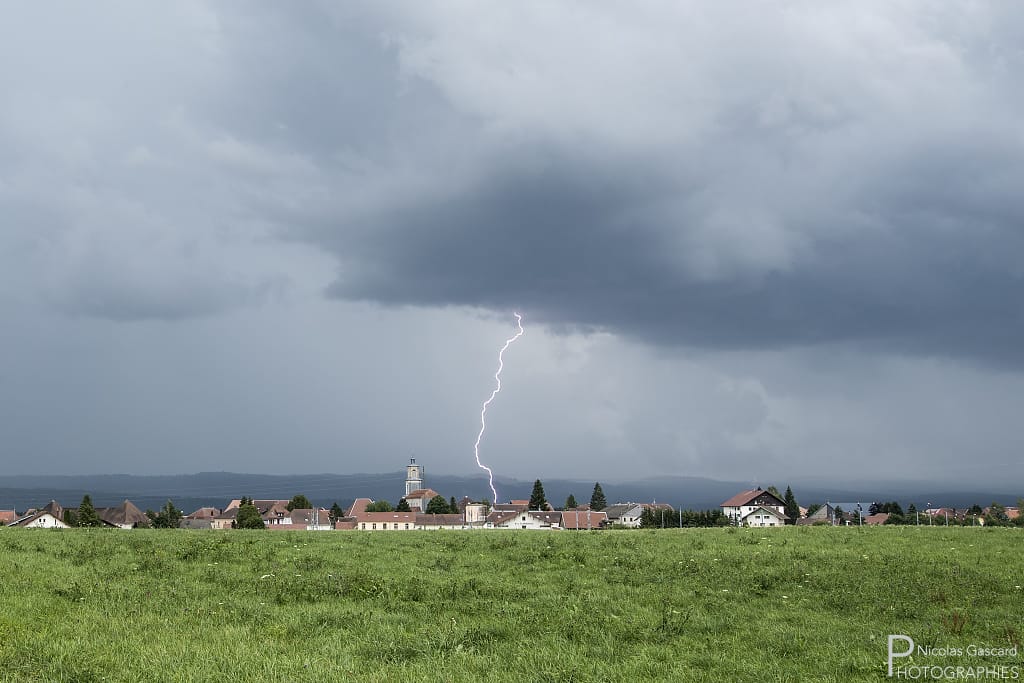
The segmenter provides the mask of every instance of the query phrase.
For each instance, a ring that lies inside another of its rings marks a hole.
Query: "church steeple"
[[[410,463],[407,467],[407,475],[406,480],[405,495],[408,496],[412,491],[423,488],[423,470],[422,466],[416,464],[415,458],[410,458]]]

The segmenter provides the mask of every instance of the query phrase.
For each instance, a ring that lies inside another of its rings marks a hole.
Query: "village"
[[[697,512],[678,510],[663,502],[619,502],[608,505],[598,482],[590,502],[578,504],[571,496],[562,509],[556,509],[544,499],[539,480],[530,499],[515,499],[504,503],[448,498],[424,485],[423,467],[412,458],[406,467],[405,493],[394,508],[388,502],[359,497],[345,510],[335,503],[331,508],[313,507],[301,493],[290,499],[254,499],[243,497],[228,501],[224,508],[202,507],[187,514],[175,509],[170,500],[160,512],[144,511],[129,500],[113,507],[93,507],[87,495],[78,508],[64,507],[54,499],[37,510],[0,510],[0,526],[53,529],[89,526],[129,529],[151,527],[219,530],[257,528],[272,530],[337,531],[382,531],[498,529],[579,531],[612,528],[659,528],[705,526],[780,527],[788,525],[863,526],[906,524],[933,526],[1020,525],[1019,507],[996,506],[967,508],[927,507],[919,511],[911,505],[905,512],[898,503],[823,503],[805,507],[797,505],[791,491],[756,488],[743,491],[722,502],[720,509]]]

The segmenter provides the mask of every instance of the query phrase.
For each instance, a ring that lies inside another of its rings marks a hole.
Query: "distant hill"
[[[396,502],[404,492],[405,471],[384,473],[292,475],[268,475],[222,472],[208,472],[184,475],[141,476],[116,474],[71,476],[57,475],[0,476],[0,509],[38,507],[53,499],[67,506],[77,505],[83,494],[88,492],[97,506],[116,505],[127,497],[143,509],[158,509],[169,499],[187,512],[205,505],[223,507],[229,500],[243,496],[258,498],[289,498],[302,492],[315,504],[329,507],[334,501],[345,507],[357,496]],[[826,486],[819,483],[793,483],[793,490],[800,504],[827,501],[898,501],[905,507],[912,501],[922,510],[927,504],[962,507],[977,503],[984,506],[994,501],[1009,505],[1016,504],[1018,493],[988,491],[975,488],[952,492],[946,486],[930,489],[925,483],[903,484],[859,482],[850,486]],[[751,488],[751,484],[694,477],[660,477],[623,482],[601,481],[608,502],[655,501],[668,503],[677,508],[711,509],[739,491]],[[447,497],[490,498],[486,478],[428,474],[425,484]],[[595,482],[557,479],[543,480],[549,502],[560,507],[571,492],[579,502],[588,502]],[[495,480],[501,500],[529,498],[533,481],[499,478]],[[784,492],[787,482],[775,483]]]

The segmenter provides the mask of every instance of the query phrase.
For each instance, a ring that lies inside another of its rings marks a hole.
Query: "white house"
[[[742,524],[745,518],[759,508],[769,511],[773,510],[777,512],[785,519],[785,502],[769,491],[759,488],[741,492],[721,504],[723,514],[735,524]]]
[[[292,510],[290,514],[291,518],[291,527],[313,531],[325,531],[334,529],[331,522],[329,509],[322,508],[303,509],[297,508]]]
[[[420,513],[416,515],[416,528],[423,530],[458,529],[463,529],[468,528],[463,514],[432,514]]]
[[[756,527],[769,527],[784,526],[786,522],[786,518],[784,514],[773,507],[759,506],[739,519],[739,524],[743,526]]]
[[[630,503],[618,503],[602,509],[607,516],[609,524],[635,528],[639,528],[641,524],[641,517],[646,506],[642,504]]]
[[[20,518],[7,526],[16,526],[30,528],[69,528],[69,525],[57,518],[49,512],[42,511],[34,513]]]
[[[399,531],[414,530],[416,526],[416,513],[412,512],[365,512],[355,515],[356,530],[365,531]]]
[[[514,513],[491,513],[497,516],[493,524],[494,528],[523,529],[560,529],[561,517],[561,512],[535,511],[522,511]]]

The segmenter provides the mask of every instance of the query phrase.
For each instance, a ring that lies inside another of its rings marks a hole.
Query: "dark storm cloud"
[[[944,354],[1019,365],[1024,322],[1018,302],[1024,292],[1019,181],[1024,174],[1019,126],[1020,100],[1006,87],[1012,30],[960,29],[953,15],[913,18],[905,36],[883,31],[854,43],[852,58],[840,47],[817,63],[795,48],[789,58],[763,55],[787,39],[821,50],[820,37],[807,32],[763,38],[763,45],[734,45],[685,65],[647,64],[639,56],[631,74],[677,96],[679,103],[712,100],[709,111],[687,131],[688,110],[680,108],[678,125],[664,102],[633,102],[610,87],[600,116],[571,100],[511,105],[512,112],[494,113],[490,99],[507,74],[479,69],[477,83],[443,64],[459,35],[405,36],[402,78],[415,76],[449,98],[450,118],[463,121],[457,133],[437,122],[396,139],[408,143],[402,163],[383,162],[379,172],[413,166],[425,176],[442,176],[434,192],[395,187],[360,203],[359,210],[322,216],[312,239],[338,255],[342,272],[329,291],[335,297],[431,306],[459,304],[499,309],[521,307],[550,324],[605,329],[657,344],[756,349],[838,342],[910,354]],[[664,109],[664,129],[634,129],[634,108]],[[754,70],[745,80],[718,72],[737,60]],[[720,16],[722,33],[750,29],[742,19]],[[601,81],[597,68],[569,73],[584,81]],[[511,51],[504,69],[515,73],[525,58]],[[566,121],[579,128],[567,137],[559,126]]]
[[[342,276],[331,289],[332,295],[397,304],[437,305],[460,304],[493,308],[521,307],[545,322],[605,328],[654,343],[736,348],[765,348],[833,342],[854,342],[902,352],[952,354],[1019,362],[1024,321],[1019,304],[1024,288],[1016,255],[1024,254],[1019,227],[1024,216],[1012,188],[977,189],[995,174],[1020,174],[1019,164],[992,151],[986,158],[997,166],[995,173],[960,168],[965,158],[888,169],[879,177],[859,178],[852,174],[847,182],[870,185],[842,207],[801,216],[798,195],[780,209],[779,222],[789,222],[806,240],[793,263],[746,265],[703,276],[689,258],[686,235],[700,232],[709,218],[697,204],[704,187],[678,183],[629,162],[595,165],[584,160],[561,159],[547,163],[545,171],[494,168],[457,194],[386,207],[332,244],[342,259]],[[671,198],[674,211],[652,214],[645,207],[661,205]]]

